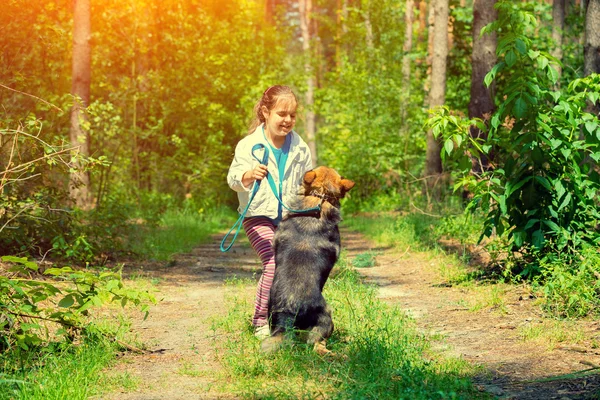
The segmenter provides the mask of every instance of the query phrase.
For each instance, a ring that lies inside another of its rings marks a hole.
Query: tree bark
[[[553,17],[552,35],[553,43],[554,47],[552,48],[551,55],[558,59],[560,61],[562,61],[563,53],[563,36],[565,20],[566,10],[566,4],[567,0],[553,0],[553,6],[552,19]],[[562,68],[559,66],[557,66],[559,74],[562,72]]]
[[[318,162],[318,157],[316,145],[316,133],[314,107],[314,100],[315,78],[311,62],[311,39],[310,24],[312,8],[312,0],[299,0],[299,7],[300,25],[302,37],[302,45],[304,57],[304,66],[306,77],[306,81],[307,87],[305,95],[305,105],[306,109],[305,118],[305,132],[307,141],[312,157],[313,166],[316,166]]]
[[[410,75],[411,71],[410,54],[412,50],[413,34],[413,22],[414,0],[406,0],[405,21],[405,33],[403,49],[404,57],[403,55],[402,68],[403,82],[401,100],[401,118],[402,124],[404,127],[407,116],[408,101],[410,97]]]
[[[337,0],[337,27],[336,50],[336,66],[339,71],[343,65],[343,59],[347,52],[347,45],[342,46],[342,42],[345,38],[347,34],[348,30],[347,26],[348,14],[348,0]]]
[[[429,93],[429,108],[441,106],[445,103],[446,77],[446,71],[448,51],[448,23],[449,7],[448,0],[432,0],[434,20],[433,38],[432,61],[431,86]],[[441,148],[439,141],[435,139],[431,130],[427,132],[427,147],[426,156],[425,175],[427,179],[427,186],[432,189],[439,180],[443,171],[440,152]],[[439,197],[439,190],[435,190],[434,194],[436,198]]]
[[[587,6],[585,26],[584,57],[584,75],[587,76],[594,73],[600,73],[600,0],[589,0]]]
[[[419,19],[418,38],[419,42],[423,42],[425,37],[426,31],[426,23],[427,5],[425,1],[426,0],[420,0],[418,5],[419,11]]]
[[[272,24],[274,23],[275,9],[275,0],[265,0],[265,20],[267,24]]]
[[[70,117],[70,138],[74,156],[89,157],[89,136],[82,126],[87,119],[86,108],[89,104],[90,96],[91,68],[91,58],[90,37],[91,33],[90,0],[74,0],[74,19],[72,65],[72,86],[71,93],[74,99]],[[70,174],[69,189],[70,195],[75,206],[84,209],[92,208],[92,202],[89,185],[89,173],[83,170],[83,166],[80,160],[76,160],[76,170]]]
[[[497,18],[497,12],[494,8],[495,0],[475,0],[473,4],[473,38],[472,61],[472,71],[469,110],[469,116],[472,118],[482,118],[485,122],[489,120],[494,110],[493,91],[493,84],[489,88],[485,86],[484,81],[485,76],[497,62],[496,53],[497,40],[495,32],[481,36],[480,33],[482,28],[493,21]],[[490,159],[486,155],[482,155],[480,160],[473,160],[473,172],[478,174],[489,168]],[[486,138],[487,134],[481,131],[473,125],[470,130],[471,137],[477,137]]]
[[[363,2],[363,11],[364,21],[366,34],[366,38],[367,49],[371,51],[374,49],[374,41],[373,30],[370,15],[370,5],[368,0]]]
[[[403,61],[402,69],[404,86],[405,90],[408,90],[408,85],[410,81],[410,53],[412,50],[413,32],[412,28],[413,24],[413,18],[414,0],[406,0],[405,25],[405,33],[403,49],[404,54]]]

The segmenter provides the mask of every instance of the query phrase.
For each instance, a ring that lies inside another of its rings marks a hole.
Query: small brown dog
[[[274,246],[276,269],[270,293],[269,309],[271,336],[265,339],[261,345],[262,351],[269,352],[278,349],[283,339],[285,331],[293,328],[308,332],[307,342],[314,345],[315,350],[322,354],[327,353],[325,341],[333,333],[333,324],[330,310],[322,294],[323,288],[340,253],[340,237],[338,224],[341,220],[340,209],[340,200],[354,186],[354,182],[343,178],[333,169],[321,166],[304,174],[304,194],[298,207],[304,209],[313,208],[320,204],[320,210],[307,213],[290,213],[283,219],[275,233]]]

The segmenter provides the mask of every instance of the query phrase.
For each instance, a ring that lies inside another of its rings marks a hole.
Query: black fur
[[[339,209],[330,205],[326,212],[307,214],[291,214],[280,223],[274,238],[274,249],[277,267],[270,293],[269,310],[272,337],[281,334],[291,327],[309,332],[307,343],[314,344],[331,336],[334,328],[330,310],[322,294],[323,288],[340,253],[340,237],[338,224],[341,220]]]

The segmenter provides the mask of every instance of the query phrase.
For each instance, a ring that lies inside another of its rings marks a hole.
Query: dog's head
[[[339,206],[339,200],[344,197],[347,192],[354,187],[355,183],[350,180],[342,178],[334,169],[327,167],[321,166],[305,173],[303,181],[303,184],[305,196],[312,196],[319,197],[326,201],[328,201],[335,206]]]

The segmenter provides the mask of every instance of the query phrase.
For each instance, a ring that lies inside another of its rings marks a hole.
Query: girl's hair
[[[260,124],[265,122],[265,118],[262,111],[262,107],[265,106],[269,112],[273,109],[280,97],[292,96],[297,105],[298,101],[296,96],[290,87],[282,85],[274,85],[265,90],[261,98],[255,105],[253,110],[254,116],[249,128],[248,134],[252,134]]]

